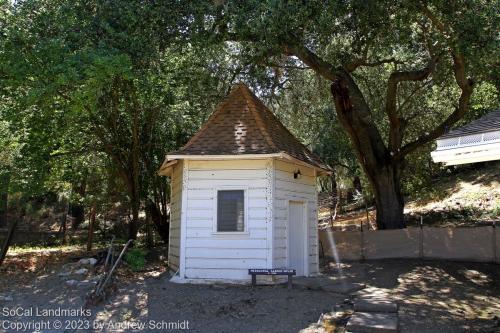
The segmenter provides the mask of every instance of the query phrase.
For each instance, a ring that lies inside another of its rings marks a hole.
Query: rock
[[[82,280],[84,281],[79,281],[76,286],[77,286],[77,288],[83,289],[91,287],[95,285],[97,283],[89,280]]]
[[[213,289],[222,290],[226,289],[226,286],[221,284],[212,284],[210,287]]]
[[[10,296],[0,295],[0,301],[3,301],[8,302],[13,301],[13,298]]]
[[[70,286],[74,286],[78,285],[79,281],[75,280],[68,280],[64,283],[66,283],[66,285]]]
[[[82,265],[86,265],[95,266],[96,262],[97,264],[97,259],[90,257],[88,258],[83,258],[78,261],[78,264]]]
[[[62,272],[57,275],[60,277],[67,277],[73,274],[70,272]]]
[[[79,275],[86,275],[88,273],[88,269],[84,268],[83,268],[76,270],[74,273],[74,274]]]
[[[397,304],[389,301],[377,300],[366,300],[362,299],[354,302],[354,310],[360,312],[367,312],[390,313],[398,313],[398,308]]]
[[[98,275],[96,276],[95,276],[91,278],[90,279],[91,282],[97,284],[101,278],[102,276],[103,275]]]
[[[301,277],[297,278],[294,278],[293,281],[294,286],[298,286],[304,288],[314,290],[321,290],[334,293],[345,294],[349,294],[360,290],[365,288],[365,284],[358,283],[354,283],[343,280],[340,281],[334,278],[326,277]]]
[[[89,259],[87,258],[83,258],[81,259],[77,262],[81,265],[88,265],[89,263]]]
[[[352,332],[369,333],[394,333],[398,332],[398,318],[397,314],[391,313],[377,313],[359,312],[355,312],[351,317],[348,322],[346,326],[347,330]]]
[[[359,283],[352,283],[347,282],[343,283],[327,284],[320,286],[320,289],[329,292],[343,294],[348,294],[361,290],[365,288],[365,284]]]

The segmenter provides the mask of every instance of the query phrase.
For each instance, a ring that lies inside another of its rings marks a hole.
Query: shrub
[[[125,255],[124,259],[133,271],[139,271],[143,269],[145,265],[146,261],[145,258],[147,254],[147,250],[140,248],[131,248],[133,249],[129,249]]]
[[[498,205],[492,210],[491,215],[492,217],[497,218],[495,217],[500,217],[500,205]]]

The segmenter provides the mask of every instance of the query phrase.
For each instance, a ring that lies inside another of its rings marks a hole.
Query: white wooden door
[[[288,230],[288,261],[290,269],[295,269],[297,276],[303,276],[305,273],[304,265],[305,251],[304,218],[304,210],[303,203],[299,202],[289,201]]]

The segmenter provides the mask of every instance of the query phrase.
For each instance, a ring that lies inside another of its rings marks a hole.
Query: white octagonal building
[[[168,154],[158,174],[171,177],[171,207],[169,249],[169,265],[176,273],[171,281],[190,282],[223,281],[228,282],[249,282],[248,269],[263,269],[284,268],[295,269],[298,276],[312,276],[319,273],[317,220],[317,194],[316,177],[330,173],[330,169],[315,155],[289,132],[266,106],[244,84],[237,84],[197,133],[180,150]]]

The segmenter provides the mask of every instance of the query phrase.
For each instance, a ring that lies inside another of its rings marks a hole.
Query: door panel
[[[298,276],[302,276],[305,274],[304,267],[305,240],[304,229],[304,204],[300,202],[289,201],[289,205],[288,238],[289,236],[288,247],[289,268],[295,269]]]

